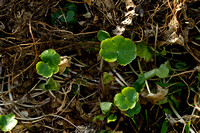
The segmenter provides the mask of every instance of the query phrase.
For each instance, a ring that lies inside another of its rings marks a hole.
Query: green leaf
[[[199,35],[197,36],[196,36],[195,40],[200,40],[200,35]]]
[[[114,102],[117,107],[118,105],[118,108],[122,111],[126,111],[126,110],[134,108],[138,100],[138,95],[140,95],[136,92],[135,88],[131,87],[127,87],[123,89],[121,93],[117,93],[114,98]]]
[[[60,89],[60,85],[52,78],[49,78],[47,82],[45,83],[40,84],[37,86],[41,89],[45,90],[56,91]]]
[[[169,73],[170,64],[169,61],[167,61],[163,64],[161,64],[159,68],[153,69],[149,71],[144,73],[144,75],[145,79],[149,79],[155,76],[158,76],[160,78],[167,78]]]
[[[40,57],[43,61],[38,62],[36,65],[36,69],[38,74],[46,78],[51,77],[51,76],[59,71],[59,67],[58,65],[60,62],[60,56],[59,54],[54,51],[56,50],[50,49],[49,50],[45,50],[41,55],[41,57]]]
[[[102,41],[108,38],[110,38],[110,37],[109,33],[103,30],[99,30],[97,34],[97,37],[99,41]]]
[[[46,83],[42,83],[38,85],[39,88],[45,90],[45,87]]]
[[[56,91],[60,89],[60,85],[52,78],[51,79],[50,77],[45,85],[45,90],[47,90]]]
[[[100,102],[100,107],[103,114],[105,114],[109,113],[111,109],[113,104],[110,102]]]
[[[113,81],[114,80],[113,76],[106,72],[104,72],[103,75],[103,83],[106,84],[107,84]]]
[[[163,56],[167,55],[167,50],[166,52],[165,47],[163,47],[163,49],[160,53],[161,56]]]
[[[5,132],[10,131],[16,126],[18,122],[15,118],[15,115],[12,113],[11,113],[7,115],[0,115],[0,126],[1,130]]]
[[[155,69],[153,69],[149,71],[144,73],[144,76],[146,80],[149,79],[150,79],[156,75],[155,73]]]
[[[171,114],[172,115],[173,114],[171,110],[167,108],[164,108],[163,111],[167,114]]]
[[[73,11],[68,11],[66,15],[66,18],[67,24],[72,24],[77,23],[77,21],[75,17],[76,17],[76,13]]]
[[[136,114],[137,114],[141,111],[141,107],[139,103],[137,102],[134,108],[130,109],[128,109],[128,111],[126,113],[127,116],[132,117]]]
[[[138,43],[137,48],[137,54],[140,58],[144,58],[145,61],[150,61],[152,58],[152,53],[145,43],[146,42],[142,41]]]
[[[169,73],[169,70],[170,66],[169,61],[166,61],[163,65],[162,63],[158,69],[155,69],[155,73],[157,77],[158,76],[160,78],[167,78]]]
[[[52,78],[49,78],[47,82],[46,83],[42,83],[38,85],[39,88],[45,90],[47,90],[56,91],[60,89],[60,85]]]
[[[97,115],[99,116],[95,116],[92,121],[94,121],[98,120],[103,121],[104,120],[106,116],[102,115]]]
[[[60,56],[57,52],[56,54],[56,51],[52,49],[47,49],[49,50],[46,50],[42,53],[40,58],[50,66],[57,66],[60,62]]]
[[[65,5],[64,7],[69,11],[75,11],[73,12],[77,11],[77,8],[75,4],[71,2],[70,2],[66,4]]]
[[[109,115],[109,117],[107,119],[107,123],[113,122],[117,120],[117,116],[113,114]]]
[[[117,60],[117,62],[121,65],[126,65],[130,63],[130,62],[136,58],[136,46],[130,39],[126,38],[123,37],[118,35],[112,38],[108,38],[105,40],[101,42],[101,48],[99,53],[101,57],[105,60],[109,62],[113,62]]]
[[[172,95],[171,94],[170,98],[173,102],[175,105],[178,110],[179,108],[179,104],[176,98]]]
[[[52,21],[54,25],[56,23],[56,19],[60,20],[62,23],[65,23],[66,21],[64,17],[64,15],[67,13],[64,11],[59,10],[54,14],[52,14]]]
[[[184,62],[177,62],[175,65],[175,67],[179,70],[184,70],[186,68],[187,64]]]
[[[145,84],[145,78],[144,74],[140,74],[137,80],[133,83],[133,87],[135,88],[138,93],[140,93]]]
[[[162,125],[161,132],[162,133],[166,133],[168,129],[168,122],[169,121],[165,120]]]
[[[190,133],[190,130],[191,120],[186,124],[185,129],[186,133]]]
[[[52,70],[48,64],[43,62],[44,61],[41,61],[37,63],[36,66],[37,73],[42,76],[46,78],[51,77],[53,75],[53,71]]]

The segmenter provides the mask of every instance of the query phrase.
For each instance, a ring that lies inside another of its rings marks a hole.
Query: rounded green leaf
[[[55,21],[55,19],[59,19],[62,23],[65,23],[67,21],[65,20],[66,18],[64,17],[64,14],[66,14],[66,12],[65,11],[58,10],[55,14],[52,14],[52,19],[54,19],[54,21]],[[55,22],[54,23],[55,23]]]
[[[108,38],[105,40],[101,42],[101,46],[100,55],[103,59],[109,62],[113,62],[117,60],[117,62],[121,65],[126,65],[130,63],[130,62],[136,58],[136,46],[130,39],[126,38],[123,37],[118,35],[112,38]]]
[[[145,61],[150,61],[151,60],[153,55],[152,54],[152,53],[145,43],[146,42],[142,41],[138,43],[137,48],[137,54],[140,58],[144,58]]]
[[[97,34],[97,37],[99,41],[102,41],[108,38],[110,38],[110,37],[109,33],[103,30],[99,30]]]
[[[109,113],[112,107],[112,103],[110,102],[101,102],[100,105],[101,110],[103,114]]]
[[[1,130],[5,132],[10,131],[16,126],[18,122],[15,118],[15,115],[11,113],[7,115],[0,115],[0,126]]]
[[[37,73],[42,76],[46,78],[51,77],[53,75],[53,71],[52,70],[47,63],[46,63],[42,61],[41,61],[37,63],[36,66]]]
[[[47,90],[56,91],[60,89],[60,84],[57,83],[53,78],[49,78],[46,84],[45,85],[45,90]]]
[[[167,78],[169,73],[169,70],[170,66],[169,61],[167,61],[163,64],[161,64],[159,68],[155,69],[155,73],[157,77],[158,76],[160,78]]]
[[[53,66],[49,66],[53,73],[54,74],[58,72],[59,70],[59,66],[58,65],[56,66],[51,67]]]
[[[56,54],[56,51],[52,49],[47,49],[49,50],[46,50],[42,53],[40,58],[44,61],[41,61],[36,64],[37,73],[42,76],[46,78],[51,77],[51,76],[59,71],[59,67],[58,65],[60,62],[60,56],[57,52]]]
[[[127,111],[126,110],[134,108],[138,100],[138,95],[140,95],[136,92],[135,88],[131,87],[127,87],[123,89],[122,92],[115,95],[114,100],[115,105],[118,106],[119,109],[123,111]]]
[[[118,52],[117,54],[118,49],[117,45],[114,44],[111,38],[109,38],[107,39],[103,41],[102,41],[101,45],[100,56],[105,60],[109,62],[113,62],[117,60]]]
[[[73,24],[77,22],[76,18],[74,17],[76,17],[76,13],[73,11],[68,11],[66,15],[66,20],[68,24]]]
[[[57,66],[60,62],[60,56],[57,52],[56,54],[56,51],[52,49],[47,49],[49,50],[46,50],[42,53],[40,58],[50,66]]]
[[[161,132],[162,133],[167,133],[168,127],[168,122],[169,121],[165,120],[162,125]]]

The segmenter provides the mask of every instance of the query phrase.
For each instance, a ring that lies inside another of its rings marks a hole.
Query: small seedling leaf
[[[104,72],[103,75],[103,83],[106,84],[107,84],[113,81],[114,80],[113,76],[106,72]]]
[[[127,111],[126,110],[134,108],[138,100],[138,94],[135,89],[136,88],[131,87],[127,87],[125,88],[120,92],[122,93],[117,93],[114,98],[114,102],[116,106],[118,106],[119,109],[123,111]]]
[[[97,37],[99,41],[102,41],[108,38],[110,38],[110,37],[109,33],[103,30],[99,30],[97,34]]]
[[[122,37],[118,35],[112,38],[108,38],[105,40],[101,42],[101,48],[100,53],[99,51],[101,57],[105,60],[109,62],[113,62],[117,60],[117,62],[121,65],[126,65],[130,63],[130,62],[136,58],[136,46],[130,39]]]
[[[58,10],[60,11],[58,11],[54,14],[52,14],[52,21],[54,25],[56,23],[56,19],[58,19],[63,23],[65,23],[66,22],[64,17],[64,13],[65,14],[67,13],[64,11]]]
[[[58,64],[60,63],[60,56],[59,54],[54,51],[56,50],[50,49],[49,50],[45,50],[41,55],[41,57],[40,57],[43,61],[38,62],[36,65],[37,73],[42,76],[46,78],[50,77],[54,74],[58,72],[59,70]]]
[[[60,89],[60,85],[52,78],[49,78],[45,86],[45,90],[47,90],[56,91]]]
[[[190,133],[190,130],[191,120],[186,124],[185,129],[186,133]]]
[[[0,126],[1,130],[5,132],[10,131],[16,126],[18,122],[15,118],[15,115],[11,113],[7,115],[0,115]]]
[[[55,67],[53,66],[57,66],[60,62],[60,56],[57,52],[56,54],[56,51],[52,49],[47,49],[49,50],[46,50],[42,53],[40,59],[41,57],[41,61],[42,60],[50,66]]]
[[[135,88],[138,93],[140,93],[145,84],[145,78],[144,74],[140,74],[137,80],[133,83],[133,87]]]
[[[177,62],[175,65],[175,67],[179,70],[184,70],[186,68],[187,64],[184,62]]]
[[[145,61],[150,61],[152,58],[152,53],[145,43],[146,42],[142,41],[138,43],[137,48],[137,54],[140,58],[144,58]]]
[[[97,115],[99,116],[95,116],[92,121],[94,121],[98,120],[103,121],[106,116],[107,115]]]
[[[117,116],[113,114],[109,115],[109,117],[107,119],[107,123],[113,122],[117,120]]]
[[[170,66],[169,61],[166,61],[163,65],[162,63],[158,69],[155,69],[155,74],[160,78],[167,78],[169,73],[169,70]]]
[[[38,85],[39,88],[45,90],[56,91],[60,89],[60,85],[52,78],[49,78],[47,82],[46,83],[42,83]]]
[[[162,133],[166,133],[168,129],[168,122],[169,121],[165,120],[162,125],[161,132]]]
[[[134,108],[130,109],[129,108],[126,114],[127,116],[132,117],[136,114],[137,114],[141,111],[141,107],[139,103],[137,102]]]
[[[53,75],[53,71],[52,70],[47,63],[46,63],[42,61],[38,62],[36,65],[37,73],[42,76],[46,78],[51,77]]]
[[[77,22],[77,21],[75,17],[76,17],[76,13],[73,11],[68,11],[66,15],[66,18],[67,24],[73,24]]]
[[[111,109],[113,104],[110,102],[101,102],[100,105],[101,110],[103,114],[105,114],[109,113]]]
[[[164,46],[163,49],[160,53],[161,56],[163,56],[167,55],[167,52]]]
[[[158,76],[160,78],[167,78],[169,73],[170,65],[169,61],[167,61],[163,64],[161,64],[159,68],[153,69],[149,71],[144,73],[144,75],[145,79],[149,79],[155,76]]]

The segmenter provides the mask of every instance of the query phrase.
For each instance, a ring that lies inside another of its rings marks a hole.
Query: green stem
[[[151,92],[149,88],[149,86],[147,80],[145,80],[145,83],[148,93],[151,94]],[[143,72],[139,59],[137,60],[138,62],[138,66],[141,73],[143,73]]]
[[[139,59],[137,57],[138,65],[141,75],[143,72]]]
[[[129,66],[134,73],[138,76],[140,75],[133,69],[133,68],[129,63]]]

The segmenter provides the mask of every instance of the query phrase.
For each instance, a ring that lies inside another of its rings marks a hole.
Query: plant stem
[[[138,76],[140,75],[133,69],[133,68],[129,63],[129,66],[134,73]]]
[[[147,80],[145,80],[145,83],[148,93],[151,94],[151,92],[149,88]],[[143,73],[143,72],[139,59],[138,60],[138,66],[141,73]]]
[[[138,65],[141,75],[143,72],[139,59],[137,59],[138,63]]]
[[[155,37],[154,50],[155,50],[154,54],[155,58],[155,63],[154,61],[155,65],[154,63],[156,69],[156,50],[157,42],[158,30],[158,23],[156,26],[156,33]]]
[[[149,88],[147,80],[145,80],[145,83],[148,93],[151,94],[151,92]]]

